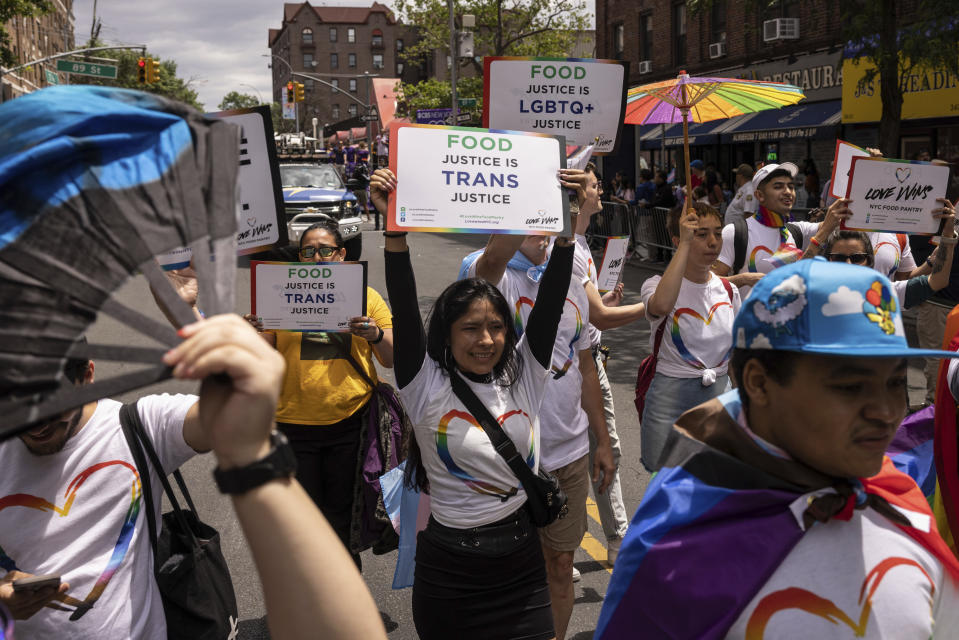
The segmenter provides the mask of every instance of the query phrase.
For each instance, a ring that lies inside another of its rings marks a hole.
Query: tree
[[[271,104],[271,113],[274,133],[295,133],[295,120],[284,119],[282,116],[282,107],[279,103],[275,102]]]
[[[6,22],[18,17],[38,17],[53,10],[53,4],[47,0],[0,0],[0,65],[11,67],[16,65],[17,59],[10,47],[10,36],[5,27]]]
[[[218,106],[221,111],[241,109],[258,106],[260,103],[259,99],[252,95],[238,92],[234,90],[225,95]]]
[[[869,87],[878,75],[882,110],[879,131],[879,147],[886,157],[898,157],[904,86],[912,74],[941,69],[959,77],[959,21],[954,0],[846,0],[840,4],[844,38],[855,52],[853,59],[855,64],[872,64],[860,82],[860,88]]]
[[[479,107],[482,101],[482,56],[549,56],[568,57],[574,50],[581,32],[589,28],[588,13],[583,0],[455,0],[454,15],[471,14],[475,16],[474,47],[477,57],[458,61],[460,67],[473,67],[478,78],[461,78],[457,83],[457,93],[459,98],[476,98]],[[448,53],[450,36],[448,10],[446,0],[396,0],[395,7],[405,23],[419,28],[418,40],[405,48],[402,57],[409,64],[418,64],[438,50]],[[399,88],[403,96],[398,105],[397,115],[403,117],[415,114],[416,109],[451,107],[450,82],[431,79],[413,85],[401,84]]]
[[[205,110],[203,104],[198,101],[198,93],[190,86],[194,79],[184,80],[177,76],[177,64],[172,60],[160,60],[159,80],[151,84],[139,84],[137,61],[141,55],[159,60],[159,56],[154,56],[148,52],[144,54],[138,49],[115,50],[96,52],[96,56],[114,59],[118,69],[118,75],[115,80],[81,76],[71,76],[71,84],[88,84],[114,86],[145,91],[186,103],[201,111]],[[105,45],[101,42],[95,40],[80,48],[91,48]]]

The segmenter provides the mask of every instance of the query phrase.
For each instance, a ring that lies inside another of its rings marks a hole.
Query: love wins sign
[[[942,205],[936,200],[945,196],[950,174],[949,167],[934,165],[930,163],[881,158],[855,157],[853,161],[848,196],[851,200],[850,207],[853,213],[844,228],[889,232],[931,235],[937,233],[940,223],[933,216],[932,211]]]

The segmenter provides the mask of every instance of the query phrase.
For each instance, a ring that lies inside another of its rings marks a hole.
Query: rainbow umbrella
[[[689,166],[688,120],[699,123],[795,104],[805,97],[800,87],[789,84],[729,78],[690,77],[682,70],[677,78],[628,89],[624,123],[638,125],[683,123],[685,166]]]

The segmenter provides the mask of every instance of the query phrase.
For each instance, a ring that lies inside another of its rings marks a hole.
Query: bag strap
[[[516,448],[512,441],[486,407],[470,388],[457,372],[453,371],[450,375],[453,392],[482,427],[484,432],[492,443],[496,451],[506,462],[509,467],[520,481],[528,493],[532,494],[530,488],[535,480],[534,474]],[[506,495],[504,501],[510,496]]]
[[[130,429],[142,449],[140,453],[144,452],[157,473],[166,494],[171,503],[175,517],[183,531],[188,532],[193,547],[199,549],[200,545],[182,510],[164,471],[161,463],[152,443],[143,426],[135,404],[129,405],[132,409],[126,413]],[[173,475],[187,502],[193,509],[195,516],[199,517],[193,505],[192,499],[180,472],[176,470]],[[149,468],[147,465],[145,474],[141,473],[141,484],[143,476],[149,476]],[[123,416],[121,412],[121,424],[123,424]]]
[[[719,276],[719,277],[725,289],[730,301],[730,304],[733,305],[734,303],[734,296],[731,284],[727,278]]]
[[[792,236],[795,242],[796,248],[802,249],[804,242],[804,237],[801,229],[798,225],[793,222],[787,222],[786,226],[788,230]]]
[[[127,403],[122,406],[119,413],[120,424],[130,450],[133,456],[141,484],[141,492],[144,498],[150,542],[154,558],[154,571],[158,569],[156,561],[158,536],[149,466],[146,461],[144,453],[136,434],[134,424],[139,424],[140,420],[136,407],[136,403]]]
[[[660,325],[657,329],[654,341],[654,347],[652,355],[654,361],[658,358],[658,354],[662,340],[664,332],[669,317],[667,314],[663,319]]]
[[[748,229],[745,218],[737,218],[733,220],[734,230],[734,262],[730,274],[734,275],[739,273],[745,263],[748,240]]]
[[[340,355],[352,365],[352,366],[374,391],[376,391],[377,386],[363,369],[352,355],[351,351],[352,339],[352,334],[350,334],[350,346],[348,347],[342,342],[338,340],[333,340]]]

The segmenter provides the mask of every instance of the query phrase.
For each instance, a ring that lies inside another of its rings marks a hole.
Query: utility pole
[[[457,88],[458,40],[455,24],[454,7],[454,0],[447,0],[449,17],[450,39],[450,69],[452,121],[453,126],[457,123],[458,113]]]

